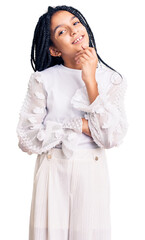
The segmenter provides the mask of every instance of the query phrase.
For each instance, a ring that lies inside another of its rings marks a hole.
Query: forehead
[[[53,29],[56,25],[65,23],[66,22],[70,20],[70,18],[74,16],[75,15],[67,11],[63,10],[60,10],[58,11],[52,15],[51,20],[51,28]]]

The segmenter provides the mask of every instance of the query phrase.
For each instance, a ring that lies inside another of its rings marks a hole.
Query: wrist
[[[86,121],[88,121],[84,118],[82,118],[82,132],[85,132],[86,128]]]
[[[92,82],[96,82],[96,75],[92,73],[93,74],[89,74],[86,76],[83,75],[82,78],[84,82],[88,83]]]
[[[96,78],[90,78],[88,79],[87,79],[84,81],[86,85],[86,87],[93,87],[97,85],[97,83]]]
[[[92,137],[91,134],[88,124],[88,120],[84,118],[82,118],[83,125],[82,128],[82,132],[87,135],[91,137]]]

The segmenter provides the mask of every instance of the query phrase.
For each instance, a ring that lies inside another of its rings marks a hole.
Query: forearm
[[[92,80],[94,81],[86,81],[86,83],[85,83],[89,99],[90,103],[91,104],[96,98],[99,94],[98,89],[98,85],[96,81],[96,79]]]
[[[87,135],[91,137],[91,133],[88,125],[88,120],[87,120],[84,118],[82,118],[82,123],[83,121],[82,128],[82,132]]]
[[[96,81],[96,79],[92,80],[94,81],[85,81],[85,83],[89,99],[90,103],[91,104],[96,98],[99,94],[98,89],[98,85]],[[83,123],[82,128],[82,132],[91,137],[91,133],[88,125],[88,120],[87,120],[84,118],[82,118]]]
[[[88,95],[90,103],[91,104],[96,98],[99,94],[98,90],[98,86],[95,78],[94,81],[87,81],[85,82]],[[88,125],[88,120],[87,120],[84,118],[82,118],[82,123],[83,121],[82,128],[82,132],[87,135],[91,137],[91,133]]]

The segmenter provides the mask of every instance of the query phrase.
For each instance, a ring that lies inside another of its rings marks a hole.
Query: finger
[[[89,54],[89,52],[94,56],[96,57],[97,54],[96,53],[95,48],[91,47],[88,47],[83,49],[88,52]]]
[[[85,50],[84,51],[77,54],[75,58],[77,57],[85,54],[86,55],[89,57],[93,57],[93,54],[87,49]]]
[[[80,57],[84,57],[87,61],[88,60],[90,59],[90,55],[89,57],[86,53],[81,53],[83,54],[80,54],[76,57],[75,58],[76,62]]]
[[[91,51],[88,49],[86,49],[85,52],[89,57],[92,57],[93,56]]]
[[[83,58],[83,59],[90,60],[90,56],[89,58],[86,54],[81,55],[78,59]]]
[[[87,49],[77,52],[76,56],[80,56],[80,55],[85,53],[86,54],[90,57],[97,56],[92,53],[92,49],[90,48],[85,48]]]
[[[75,55],[76,55],[76,56],[81,53],[85,51],[83,50],[78,51]]]
[[[82,53],[77,54],[75,58],[83,55],[86,55],[90,57],[93,56],[90,52],[85,50],[86,51],[80,52]]]
[[[82,63],[86,62],[86,60],[82,55],[77,61],[77,63]]]
[[[90,52],[92,57],[97,59],[98,62],[98,57],[95,49],[91,47],[86,50]]]
[[[76,53],[77,56],[80,53],[84,52],[85,49],[88,49],[89,47],[87,47],[85,44],[84,46],[82,45],[81,46],[83,50],[80,50]],[[82,46],[83,46],[83,47]]]
[[[92,55],[96,57],[97,55],[97,54],[94,48],[90,48],[89,50],[91,51]]]

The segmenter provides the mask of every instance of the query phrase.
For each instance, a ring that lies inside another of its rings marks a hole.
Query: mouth
[[[82,36],[76,38],[72,43],[73,44],[78,44],[82,42],[84,38],[84,35],[80,35]]]

